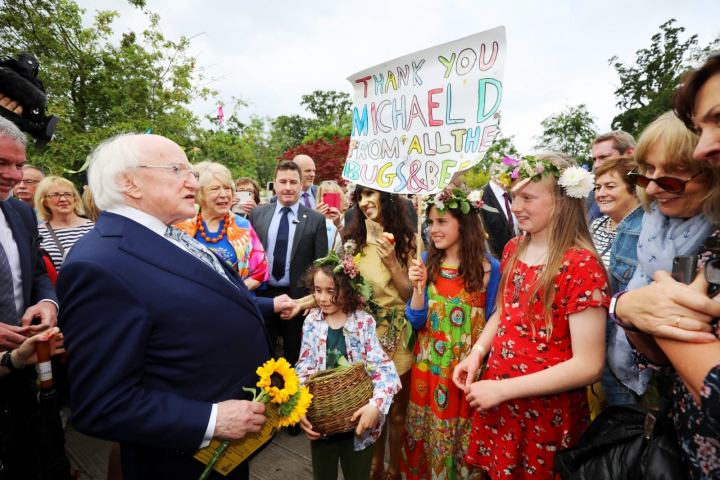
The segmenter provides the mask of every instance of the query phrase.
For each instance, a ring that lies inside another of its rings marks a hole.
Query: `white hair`
[[[24,148],[27,144],[27,138],[23,132],[12,122],[0,116],[0,137],[10,138],[16,141],[20,145]]]
[[[121,134],[105,141],[92,152],[88,172],[88,183],[98,209],[102,211],[125,206],[125,198],[123,194],[127,188],[119,184],[121,173],[138,167],[141,154],[134,138],[138,134]]]

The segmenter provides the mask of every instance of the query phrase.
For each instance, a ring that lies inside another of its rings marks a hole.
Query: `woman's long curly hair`
[[[343,273],[335,274],[333,271],[336,265],[330,264],[319,265],[314,263],[308,270],[305,275],[304,280],[305,285],[314,296],[315,282],[314,284],[316,273],[321,272],[333,279],[335,291],[335,295],[332,299],[332,303],[339,306],[344,313],[350,314],[358,309],[361,305],[360,296],[351,286],[349,276]]]
[[[480,292],[484,290],[484,281],[485,271],[483,264],[486,258],[485,244],[486,234],[479,214],[471,212],[463,214],[460,208],[452,209],[448,208],[444,215],[450,215],[459,221],[459,260],[458,273],[464,284],[464,289],[468,292]],[[445,258],[445,251],[437,248],[431,240],[426,258],[426,264],[429,281],[434,281],[440,274],[440,267]],[[437,208],[432,204],[427,211],[428,218],[432,208]]]
[[[365,221],[366,217],[359,206],[362,193],[366,191],[380,193],[380,205],[381,223],[384,231],[394,234],[396,255],[399,262],[403,267],[407,265],[410,258],[414,255],[416,246],[416,227],[409,222],[410,213],[405,202],[400,196],[385,192],[381,192],[368,187],[357,185],[352,198],[354,215],[351,222],[343,231],[343,241],[353,240],[357,245],[357,252],[361,252],[366,245],[367,233]]]

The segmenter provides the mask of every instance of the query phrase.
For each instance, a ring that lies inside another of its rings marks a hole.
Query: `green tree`
[[[568,106],[564,111],[550,116],[542,121],[543,133],[539,136],[534,138],[539,142],[534,148],[540,150],[548,150],[560,152],[569,155],[581,165],[592,166],[592,160],[590,152],[590,144],[597,135],[595,121],[588,111],[586,105],[581,104],[574,107]]]
[[[301,104],[316,117],[318,127],[330,126],[341,127],[351,122],[351,115],[352,101],[349,95],[345,92],[329,91],[323,91],[317,90],[311,94],[302,96]]]
[[[21,51],[27,51],[38,58],[49,101],[48,111],[60,115],[60,120],[54,140],[44,150],[28,150],[29,161],[58,174],[79,169],[92,149],[108,137],[120,133],[149,131],[166,136],[186,147],[192,145],[200,132],[198,118],[187,107],[196,98],[206,99],[216,93],[208,87],[201,68],[196,65],[196,59],[188,54],[191,38],[183,37],[176,41],[166,38],[159,27],[159,15],[143,10],[149,21],[149,27],[141,32],[127,31],[116,43],[112,42],[112,23],[119,15],[113,11],[97,11],[90,27],[83,26],[82,16],[86,13],[73,0],[4,0],[0,10],[0,55],[14,56]],[[131,0],[132,5],[143,8],[144,0]],[[79,183],[79,176],[66,175]]]
[[[692,35],[683,42],[680,37],[686,28],[674,26],[676,19],[671,19],[660,26],[660,32],[651,37],[651,47],[637,50],[635,65],[628,65],[620,62],[617,56],[610,58],[609,62],[616,70],[620,79],[620,85],[615,92],[618,107],[624,111],[613,119],[611,128],[625,130],[637,138],[646,126],[662,114],[672,109],[672,99],[680,78],[693,64],[704,61],[709,51],[718,46],[718,38],[705,48],[698,48],[698,35]]]

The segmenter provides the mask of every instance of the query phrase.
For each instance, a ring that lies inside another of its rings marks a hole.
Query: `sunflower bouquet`
[[[255,439],[251,439],[258,445],[250,453],[264,443],[278,428],[297,424],[306,413],[312,401],[313,396],[309,391],[308,387],[301,387],[295,370],[284,358],[271,359],[256,369],[259,379],[256,385],[260,389],[251,388],[242,389],[253,394],[252,402],[259,402],[265,404],[272,403],[277,409],[277,421],[273,420],[274,425],[269,425],[271,434],[265,440],[258,443]],[[231,442],[225,440],[217,447],[208,462],[199,480],[205,480],[225,452]],[[243,442],[245,438],[233,442]],[[232,469],[239,461],[234,461]],[[270,408],[265,414],[268,416]]]

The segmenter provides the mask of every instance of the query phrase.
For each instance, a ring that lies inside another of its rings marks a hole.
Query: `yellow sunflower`
[[[294,369],[285,359],[281,358],[277,360],[271,359],[262,366],[258,368],[256,372],[260,378],[257,384],[258,387],[264,388],[266,394],[270,396],[273,403],[279,403],[287,402],[289,398],[296,394],[299,388],[299,380]]]
[[[302,387],[296,395],[285,406],[280,408],[280,412],[281,416],[279,420],[279,426],[281,427],[293,425],[297,424],[306,413],[308,408],[312,401],[313,395],[309,393],[308,387]],[[291,411],[287,411],[287,407],[293,404]]]

